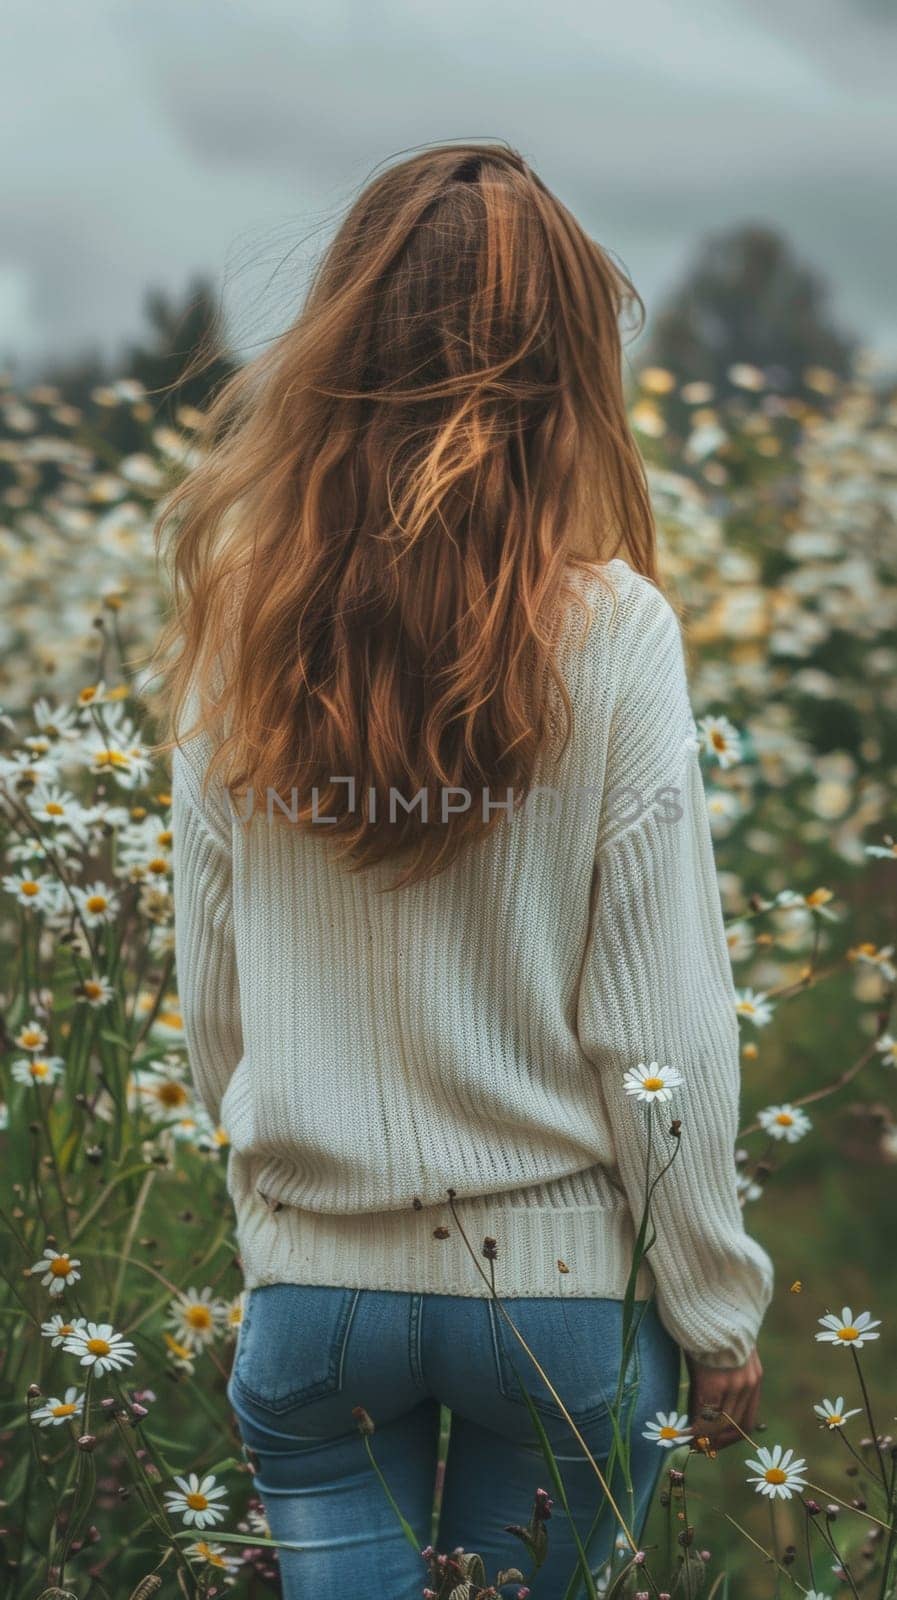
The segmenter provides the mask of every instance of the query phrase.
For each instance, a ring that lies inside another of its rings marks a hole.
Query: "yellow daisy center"
[[[41,1079],[47,1076],[49,1072],[49,1066],[47,1062],[43,1061],[35,1061],[31,1063],[30,1072],[33,1078]]]
[[[92,895],[87,898],[86,905],[87,909],[92,913],[98,913],[103,911],[107,908],[108,904],[107,898],[102,895]]]
[[[720,730],[714,729],[711,734],[711,741],[715,749],[719,751],[725,750],[727,743],[725,736]]]
[[[765,1473],[765,1480],[769,1483],[775,1485],[783,1484],[787,1482],[787,1473],[779,1467],[769,1467]]]
[[[166,1333],[164,1335],[165,1342],[170,1352],[179,1358],[185,1359],[189,1359],[191,1355],[190,1350],[184,1345],[175,1340],[170,1334]]]
[[[155,858],[148,863],[147,869],[151,874],[160,875],[166,875],[168,871],[168,864],[166,860],[161,858]]]
[[[58,1277],[66,1277],[71,1270],[71,1265],[70,1260],[66,1255],[62,1255],[55,1258],[50,1265],[50,1271],[53,1276]]]
[[[656,1091],[662,1089],[664,1085],[664,1081],[662,1077],[654,1076],[643,1079],[643,1089],[650,1091]]]
[[[127,768],[130,764],[130,758],[127,753],[114,749],[105,749],[97,751],[95,759],[98,765],[106,764],[115,767]]]
[[[180,1013],[175,1011],[165,1011],[158,1014],[157,1020],[164,1025],[174,1028],[180,1029],[182,1025],[182,1018]]]
[[[185,1322],[191,1327],[198,1330],[204,1330],[212,1327],[212,1319],[209,1309],[206,1305],[197,1303],[189,1307],[185,1313]]]
[[[97,693],[96,687],[88,687],[79,692],[78,699],[80,704],[89,704],[95,697]]]
[[[84,984],[84,992],[85,996],[92,999],[97,998],[104,992],[101,984],[93,980],[87,980]]]
[[[859,1330],[853,1326],[846,1326],[837,1330],[837,1337],[843,1341],[850,1342],[856,1339],[859,1335]]]
[[[40,1045],[42,1036],[34,1030],[25,1030],[21,1036],[21,1042],[24,1048],[36,1048]]]
[[[668,1425],[661,1428],[659,1432],[659,1438],[666,1440],[675,1439],[678,1435],[678,1429]]]
[[[198,1511],[205,1510],[208,1506],[208,1502],[205,1496],[198,1492],[190,1492],[185,1497],[188,1506],[191,1510]]]
[[[828,1420],[830,1426],[836,1426],[843,1423],[843,1416],[839,1413],[833,1413],[829,1413]]]
[[[775,1120],[778,1125],[785,1126],[789,1126],[793,1124],[794,1119],[791,1114],[785,1112],[781,1112],[776,1116]]]
[[[824,888],[818,888],[809,894],[807,898],[807,902],[809,906],[814,906],[826,904],[832,897],[832,891]]]
[[[92,1337],[86,1341],[86,1348],[89,1353],[98,1356],[104,1356],[110,1353],[111,1347],[107,1341],[100,1337]]]
[[[50,816],[64,816],[64,808],[60,803],[51,801],[45,805],[45,813]]]
[[[61,1324],[57,1330],[57,1334],[61,1336],[70,1336],[74,1331],[74,1327],[70,1324]]]
[[[175,1081],[167,1081],[157,1087],[155,1092],[158,1100],[163,1106],[177,1107],[182,1105],[188,1100],[188,1094],[183,1085]]]
[[[62,1403],[53,1408],[52,1412],[52,1416],[60,1418],[72,1415],[76,1412],[77,1406],[73,1403]]]
[[[172,843],[173,835],[171,829],[165,829],[157,837],[157,843],[159,847],[164,849],[169,847]]]
[[[21,887],[22,894],[32,897],[40,893],[40,886],[32,880],[27,880],[22,882]]]

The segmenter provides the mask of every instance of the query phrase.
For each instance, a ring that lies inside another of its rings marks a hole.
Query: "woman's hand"
[[[687,1355],[686,1360],[690,1376],[689,1416],[696,1435],[709,1437],[714,1449],[719,1450],[739,1441],[744,1435],[752,1433],[758,1413],[763,1372],[756,1347],[742,1367],[734,1368],[714,1368],[701,1365]],[[717,1413],[712,1420],[701,1415],[705,1409]],[[733,1421],[728,1422],[723,1412]]]

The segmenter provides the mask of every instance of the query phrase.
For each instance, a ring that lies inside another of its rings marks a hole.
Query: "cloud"
[[[208,0],[123,7],[110,0],[83,0],[77,9],[7,0],[1,88],[18,133],[15,155],[0,165],[6,239],[0,246],[0,280],[17,288],[0,296],[0,351],[67,354],[97,340],[109,349],[139,328],[142,293],[150,282],[179,292],[192,272],[205,269],[222,281],[241,337],[270,335],[297,306],[309,257],[375,164],[431,139],[504,138],[515,143],[594,234],[623,257],[651,306],[683,268],[700,234],[749,218],[772,221],[834,282],[841,314],[871,336],[897,346],[897,315],[890,301],[897,248],[882,215],[896,127],[889,82],[883,82],[881,39],[889,24],[873,1],[833,0],[821,30],[811,0],[776,7],[764,0],[719,0],[714,8],[688,0],[645,0],[629,8],[571,0],[554,14],[531,0],[457,0],[451,11],[410,0],[336,0],[314,13],[287,0]]]

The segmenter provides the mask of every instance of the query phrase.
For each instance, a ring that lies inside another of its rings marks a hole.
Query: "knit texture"
[[[432,880],[380,894],[396,870],[389,862],[350,874],[312,832],[267,817],[261,798],[249,829],[240,826],[221,787],[200,788],[210,749],[201,737],[174,751],[172,772],[177,972],[186,1039],[197,1093],[231,1138],[228,1174],[247,1286],[282,1281],[467,1295],[490,1294],[461,1233],[479,1258],[485,1235],[496,1239],[495,1288],[503,1296],[624,1296],[644,1200],[651,1119],[653,1168],[668,1156],[670,1118],[682,1121],[681,1147],[653,1198],[654,1243],[637,1285],[640,1295],[655,1289],[662,1321],[684,1349],[709,1365],[739,1365],[750,1352],[773,1287],[770,1259],[743,1229],[734,1162],[739,1086],[735,1001],[678,619],[654,585],[615,560],[578,581],[592,613],[587,628],[572,604],[557,648],[573,707],[573,733],[561,757],[544,754],[530,798]],[[622,1090],[625,1070],[653,1060],[676,1068],[685,1081],[668,1106],[641,1106]]]

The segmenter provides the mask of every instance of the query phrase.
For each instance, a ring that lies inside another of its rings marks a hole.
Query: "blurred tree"
[[[734,390],[727,373],[739,362],[762,368],[771,386],[799,396],[808,392],[804,377],[807,369],[824,368],[842,376],[849,370],[856,341],[833,324],[828,304],[828,289],[823,279],[797,259],[786,239],[767,225],[749,224],[706,239],[680,287],[674,291],[658,313],[649,336],[649,348],[642,364],[669,368],[682,382],[701,380],[714,384],[719,394]]]
[[[193,280],[183,301],[176,299],[163,290],[149,290],[145,300],[145,313],[151,335],[145,340],[130,346],[117,364],[117,375],[133,378],[145,387],[150,405],[165,412],[182,405],[203,409],[211,396],[235,369],[224,338],[220,309],[211,282],[201,277]]]

